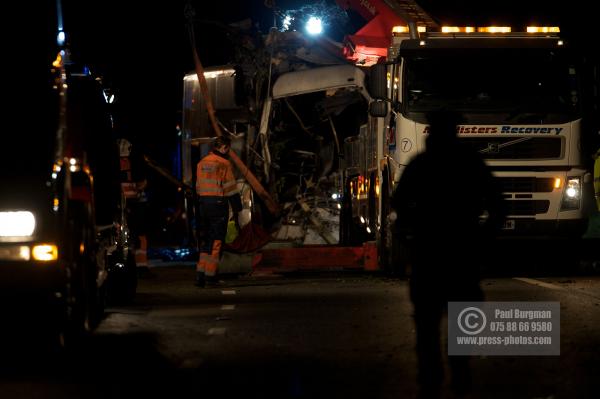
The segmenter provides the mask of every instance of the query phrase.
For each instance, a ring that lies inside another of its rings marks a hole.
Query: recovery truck
[[[511,27],[443,27],[434,33],[411,24],[395,28],[386,63],[372,67],[373,89],[371,94],[377,101],[391,104],[389,113],[381,112],[382,108],[374,107],[373,116],[386,116],[385,129],[371,134],[378,136],[377,162],[359,172],[357,198],[364,203],[359,209],[362,217],[372,219],[375,214],[379,235],[380,259],[384,267],[394,267],[394,252],[401,248],[394,240],[392,224],[395,216],[390,208],[390,196],[405,167],[415,155],[424,150],[428,128],[426,117],[428,112],[440,109],[457,111],[465,122],[457,127],[458,138],[481,154],[500,182],[508,208],[508,216],[501,236],[519,238],[562,238],[578,240],[586,229],[589,213],[594,211],[591,167],[593,150],[598,146],[598,126],[592,112],[597,106],[597,80],[592,79],[597,70],[561,38],[557,27],[529,27],[523,32],[511,32]],[[373,201],[374,194],[368,188],[373,185],[380,188],[380,201]],[[461,176],[443,176],[455,180],[457,184],[478,184],[459,180]],[[364,148],[364,152],[374,156],[375,152]]]

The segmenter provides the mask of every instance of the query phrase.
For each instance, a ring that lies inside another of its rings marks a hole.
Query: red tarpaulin
[[[225,244],[225,249],[233,252],[242,253],[253,252],[265,245],[271,240],[270,234],[257,224],[251,222],[242,227],[236,239],[231,244]]]
[[[359,64],[368,65],[376,63],[380,57],[386,57],[388,48],[391,44],[392,32],[392,27],[400,25],[406,25],[406,22],[397,15],[381,0],[336,0],[339,5],[345,9],[352,9],[368,21],[366,25],[354,34],[346,37],[344,45],[344,54],[347,59]]]

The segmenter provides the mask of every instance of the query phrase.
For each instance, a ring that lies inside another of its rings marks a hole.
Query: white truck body
[[[583,149],[584,123],[582,108],[581,81],[578,60],[568,52],[562,39],[553,34],[497,34],[493,33],[453,34],[434,33],[411,39],[408,34],[395,36],[390,52],[388,90],[397,110],[387,119],[386,142],[380,149],[379,160],[386,160],[394,182],[399,180],[404,168],[414,156],[424,150],[427,131],[426,114],[437,109],[454,110],[462,115],[465,123],[457,127],[458,136],[481,154],[500,181],[509,211],[505,234],[517,236],[580,236],[587,223],[588,204],[587,187],[591,179],[587,157]],[[461,185],[459,176],[445,176],[456,181]]]

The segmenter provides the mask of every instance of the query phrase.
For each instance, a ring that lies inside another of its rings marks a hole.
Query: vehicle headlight
[[[571,210],[580,208],[581,190],[581,179],[578,177],[567,177],[567,182],[563,196],[561,207],[561,210]]]
[[[36,224],[35,218],[32,212],[26,211],[4,211],[0,213],[0,238],[29,237],[33,234]]]

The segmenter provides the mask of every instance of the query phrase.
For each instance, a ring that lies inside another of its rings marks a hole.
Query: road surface
[[[108,309],[106,319],[77,353],[61,356],[40,351],[35,347],[35,335],[23,334],[3,339],[4,355],[0,360],[0,398],[199,398],[208,397],[245,398],[412,398],[416,392],[416,359],[414,351],[414,328],[406,281],[359,273],[320,274],[226,279],[219,288],[200,289],[193,286],[194,271],[192,266],[153,267],[150,277],[141,279],[135,304]],[[596,276],[529,278],[488,278],[481,283],[488,301],[559,301],[561,305],[561,355],[556,357],[525,356],[513,357],[502,356],[476,357],[471,362],[475,381],[473,398],[597,398],[600,392],[600,278]]]

